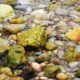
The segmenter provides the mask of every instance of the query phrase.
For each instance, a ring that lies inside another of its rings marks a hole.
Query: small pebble
[[[78,67],[78,62],[71,62],[70,64],[69,62],[69,67],[72,69],[76,69],[74,68]]]
[[[40,80],[48,80],[48,78],[46,77],[40,77]]]
[[[32,61],[31,66],[34,70],[39,72],[40,70],[41,72],[41,65],[35,62],[33,62]]]
[[[57,79],[60,80],[68,80],[68,75],[64,73],[58,73],[56,76]]]

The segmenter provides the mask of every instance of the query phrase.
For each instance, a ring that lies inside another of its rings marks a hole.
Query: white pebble
[[[33,62],[32,64],[31,62],[31,67],[36,71],[41,71],[41,65],[35,62]]]

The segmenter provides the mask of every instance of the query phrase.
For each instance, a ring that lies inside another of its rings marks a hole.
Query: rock
[[[68,15],[68,11],[64,9],[60,8],[59,7],[56,11],[56,13],[57,15],[66,16]]]
[[[10,48],[10,49],[7,57],[5,57],[6,61],[8,60],[6,59],[10,60],[6,63],[9,64],[12,66],[10,67],[15,66],[20,64],[24,64],[27,63],[27,57],[25,55],[25,51],[23,47],[18,45],[15,45]]]
[[[80,22],[80,17],[76,18],[73,20],[78,23]]]
[[[47,12],[43,9],[37,9],[39,10],[35,10],[31,13],[31,17],[32,15],[35,19],[40,20],[44,20],[45,18],[45,14],[47,17]]]
[[[43,77],[44,73],[45,72],[41,72],[36,75],[39,77]]]
[[[53,28],[51,27],[47,27],[46,31],[46,35],[48,35],[48,36],[53,32]],[[51,23],[47,21],[46,23],[49,24],[47,23]]]
[[[46,65],[46,63],[42,63],[40,64],[43,69]]]
[[[12,40],[16,41],[17,40],[17,36],[15,35],[10,35],[9,39],[10,38]]]
[[[73,51],[67,50],[69,51],[65,52],[64,57],[65,60],[69,62],[79,61],[80,59],[79,55],[80,57],[80,53],[78,53]]]
[[[3,28],[5,30],[11,33],[16,33],[24,29],[25,27],[25,25],[23,24],[5,24]]]
[[[11,77],[10,80],[25,80],[21,77]]]
[[[77,71],[76,75],[79,79],[80,77],[80,67]]]
[[[10,47],[9,41],[5,39],[1,38],[0,39],[0,53],[1,53],[9,49]]]
[[[1,23],[0,25],[0,31],[4,30],[3,29],[3,25]]]
[[[40,80],[47,80],[49,78],[45,77],[40,77]]]
[[[51,50],[56,49],[57,45],[54,43],[47,42],[45,46],[45,47],[47,50]]]
[[[46,38],[45,32],[44,29],[39,26],[37,26],[27,31],[23,31],[23,32],[17,34],[18,40],[18,44],[23,46],[27,46],[28,44],[28,46],[39,47],[43,45],[44,45]]]
[[[69,6],[69,5],[73,5],[77,3],[79,0],[66,0],[68,1],[64,1],[63,4]]]
[[[2,20],[9,18],[7,19],[14,17],[15,15],[13,8],[11,6],[4,4],[0,4],[0,18],[4,19]]]
[[[14,0],[4,0],[5,5],[6,4],[13,5],[15,4],[17,0],[12,1]]]
[[[58,66],[56,66],[52,64],[48,64],[45,68],[44,71],[44,75],[49,78],[54,78],[59,71],[60,71],[60,67]]]
[[[68,80],[68,75],[64,73],[58,73],[56,76],[57,79],[60,80]]]
[[[80,52],[80,46],[78,46],[75,48],[75,52]]]
[[[9,23],[14,24],[24,24],[25,21],[24,21],[22,17],[17,17],[19,18],[14,18],[9,21]]]
[[[73,80],[80,80],[80,78],[76,78]]]
[[[48,52],[50,53],[45,53],[39,56],[38,56],[37,60],[38,62],[42,62],[46,61],[50,59],[54,56],[52,52]]]
[[[72,69],[74,69],[78,67],[78,62],[71,62],[70,64],[69,62],[69,67]]]
[[[48,14],[47,12],[47,16],[46,16],[48,20],[53,20],[55,15],[56,14],[52,11],[51,10]]]
[[[1,74],[0,77],[1,80],[7,79],[6,78],[7,76],[5,74]]]
[[[80,32],[80,28],[74,28],[74,29],[66,33],[65,37],[66,35],[66,39],[67,37],[70,41],[71,40],[79,42],[79,38],[80,34],[79,36]]]
[[[13,75],[13,74],[10,68],[8,67],[4,67],[0,68],[0,73],[4,73],[10,75],[10,76]]]
[[[37,52],[36,51],[35,56],[39,56],[42,55],[42,52]]]
[[[56,11],[56,10],[59,6],[59,5],[55,3],[56,4],[51,3],[50,5],[49,3],[48,10],[51,11]]]
[[[59,65],[60,64],[60,60],[57,58],[51,58],[50,62],[56,65]]]
[[[64,42],[62,41],[57,40],[56,39],[55,44],[59,46],[63,46],[64,44]]]
[[[39,72],[40,70],[41,72],[41,65],[35,62],[32,62],[31,65],[32,69]]]
[[[58,21],[60,22],[56,25],[59,27],[61,28],[59,29],[63,29],[67,27],[67,23],[66,22],[62,20],[63,21]]]
[[[17,3],[22,4],[30,4],[30,0],[17,0]]]

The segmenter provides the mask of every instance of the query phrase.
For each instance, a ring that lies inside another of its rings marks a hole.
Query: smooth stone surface
[[[56,11],[57,16],[58,15],[67,16],[68,15],[68,11],[64,9],[60,8],[59,7]]]

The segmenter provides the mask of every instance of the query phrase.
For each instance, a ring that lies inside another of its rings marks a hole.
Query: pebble
[[[68,15],[68,11],[66,9],[58,8],[56,11],[56,13],[57,15],[66,16]]]
[[[40,70],[41,72],[41,65],[35,62],[33,62],[32,61],[31,66],[34,70],[39,72]]]
[[[59,46],[63,46],[64,44],[64,42],[62,41],[57,41],[56,39],[55,44],[57,44]]]
[[[75,49],[76,52],[80,52],[80,46],[77,46]]]
[[[43,69],[46,65],[46,63],[42,63],[40,64]]]
[[[56,76],[57,79],[60,80],[68,80],[68,75],[64,73],[58,73]]]
[[[43,77],[44,73],[45,72],[42,72],[38,73],[39,78],[40,77]]]
[[[9,39],[10,38],[12,40],[16,41],[17,40],[17,36],[15,35],[10,35]]]
[[[33,16],[39,16],[37,15],[41,16],[44,16],[46,13],[46,11],[42,9],[37,9],[39,10],[35,10],[30,14]]]
[[[78,67],[78,62],[71,62],[70,64],[69,62],[69,67],[72,69],[76,69],[74,68]]]

